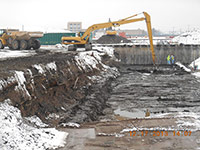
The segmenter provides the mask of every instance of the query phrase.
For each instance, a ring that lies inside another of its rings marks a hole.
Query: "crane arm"
[[[145,18],[138,18],[136,19],[124,20],[111,22],[105,23],[95,24],[89,27],[85,32],[81,38],[84,39],[87,37],[89,37],[90,33],[96,30],[104,28],[108,28],[114,26],[114,27],[119,26],[123,24],[126,24],[136,22],[145,20]]]
[[[155,56],[153,44],[153,39],[152,35],[151,22],[150,15],[148,13],[144,12],[143,13],[145,17],[133,19],[130,18],[136,17],[138,14],[133,15],[131,16],[118,21],[111,22],[105,23],[95,24],[89,27],[85,32],[81,38],[81,40],[85,41],[89,41],[88,40],[91,33],[92,32],[99,29],[112,27],[112,26],[116,27],[121,25],[131,23],[145,20],[146,22],[148,34],[149,39],[150,43],[150,48],[152,55],[152,57],[154,65],[155,65]]]

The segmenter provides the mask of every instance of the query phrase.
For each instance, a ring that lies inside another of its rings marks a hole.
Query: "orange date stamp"
[[[143,130],[145,131],[129,131],[131,137],[132,136],[145,136],[149,135],[154,136],[167,136],[171,135],[176,136],[191,136],[192,132],[193,131],[170,131],[172,132],[166,131],[147,131]]]

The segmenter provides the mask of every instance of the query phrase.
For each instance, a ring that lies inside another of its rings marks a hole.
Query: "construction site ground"
[[[200,103],[199,96],[200,92],[199,85],[199,80],[190,74],[185,72],[177,66],[161,66],[156,69],[152,65],[146,66],[121,65],[119,68],[121,75],[116,80],[110,81],[112,90],[110,91],[108,100],[107,100],[103,115],[98,118],[99,121],[87,121],[80,124],[80,128],[71,128],[57,127],[58,130],[64,131],[70,133],[67,138],[65,147],[58,149],[63,150],[69,149],[74,150],[97,150],[101,149],[110,150],[114,149],[125,150],[152,150],[157,149],[170,150],[174,149],[179,150],[187,149],[186,150],[198,149],[200,146],[199,117],[200,119],[199,111]],[[13,74],[13,70],[22,70],[34,64],[46,63],[58,60],[65,60],[72,57],[79,52],[64,52],[59,49],[53,50],[46,48],[36,51],[23,51],[31,54],[31,56],[15,58],[6,58],[1,60],[0,67],[0,77],[5,78]],[[145,117],[145,110],[150,112],[150,117]],[[129,130],[135,131],[130,134]]]
[[[152,66],[137,66],[125,65],[120,67],[121,72],[121,76],[116,79],[112,84],[113,89],[107,103],[109,103],[114,111],[114,116],[112,111],[108,111],[108,115],[102,121],[82,124],[80,129],[60,129],[71,133],[67,140],[67,146],[61,150],[68,149],[77,149],[96,150],[100,149],[109,150],[115,149],[124,150],[153,150],[157,149],[168,150],[188,150],[199,149],[200,145],[199,118],[199,81],[195,77],[176,66],[160,66],[157,70]],[[145,117],[145,112],[148,108],[150,112],[150,117]],[[105,121],[107,120],[113,120],[111,121]]]

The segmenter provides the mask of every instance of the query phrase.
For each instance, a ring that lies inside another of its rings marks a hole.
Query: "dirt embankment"
[[[103,36],[99,38],[96,42],[100,44],[110,44],[125,43],[131,43],[131,41],[123,37],[116,35],[103,35]]]
[[[103,110],[108,107],[105,102],[107,100],[110,82],[109,81],[118,74],[117,70],[105,66],[100,60],[97,52],[87,52],[89,53],[81,52],[85,54],[79,57],[78,54],[71,54],[55,53],[38,55],[26,58],[20,58],[2,61],[1,64],[6,64],[6,69],[4,68],[0,69],[1,75],[5,78],[0,80],[0,102],[6,99],[10,99],[13,103],[13,105],[19,108],[23,116],[28,116],[37,115],[45,122],[55,125],[65,122],[71,121],[81,123],[81,122],[98,120],[98,116],[103,115]],[[109,73],[110,71],[110,75],[106,76],[102,72]],[[100,80],[104,80],[104,82],[99,82]],[[90,61],[86,62],[88,58]]]

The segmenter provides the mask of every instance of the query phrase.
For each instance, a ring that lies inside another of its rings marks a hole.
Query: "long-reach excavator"
[[[109,22],[105,23],[95,24],[91,26],[86,30],[82,36],[74,37],[62,37],[62,44],[70,45],[70,50],[76,50],[77,47],[85,47],[87,51],[88,50],[92,49],[92,46],[90,42],[89,43],[89,38],[92,32],[99,29],[112,27],[117,27],[121,25],[131,23],[145,20],[146,22],[149,39],[150,43],[150,47],[152,55],[153,62],[155,65],[155,55],[153,45],[152,32],[151,25],[151,21],[150,16],[148,13],[144,12],[143,11],[144,17],[138,18],[133,18],[139,15],[137,14],[133,15],[129,17],[122,19],[118,21]]]

